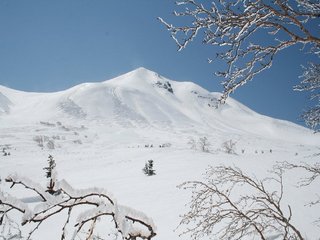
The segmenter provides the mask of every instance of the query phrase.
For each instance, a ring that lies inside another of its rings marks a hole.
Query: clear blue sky
[[[172,13],[176,7],[173,0],[0,0],[0,84],[12,88],[25,91],[48,92],[63,90],[83,82],[96,82],[109,79],[132,70],[141,66],[157,72],[173,80],[184,81],[192,81],[211,91],[222,91],[218,81],[212,73],[220,68],[214,64],[208,64],[206,60],[215,54],[210,47],[202,45],[200,41],[195,42],[182,52],[177,52],[177,48],[164,26],[160,24],[156,18],[160,16],[170,22],[177,22]],[[302,124],[298,118],[301,112],[308,104],[307,98],[305,94],[292,91],[292,86],[299,82],[298,76],[302,73],[300,65],[306,63],[307,56],[299,52],[299,48],[289,48],[276,57],[273,67],[262,74],[246,86],[240,89],[232,96],[257,112],[274,117]]]

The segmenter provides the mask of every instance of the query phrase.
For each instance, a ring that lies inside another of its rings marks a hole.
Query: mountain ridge
[[[312,131],[290,122],[271,118],[257,113],[232,98],[228,99],[227,103],[216,110],[215,106],[219,97],[219,93],[210,92],[192,82],[177,82],[166,78],[157,73],[144,68],[139,68],[130,72],[109,80],[95,83],[83,83],[63,91],[51,93],[33,93],[18,91],[5,87],[0,87],[0,104],[1,120],[12,119],[17,122],[33,122],[51,120],[58,121],[62,118],[73,119],[73,121],[96,121],[112,125],[117,125],[125,128],[129,127],[142,128],[148,127],[173,131],[177,129],[206,132],[211,131],[239,134],[252,134],[263,137],[271,137],[282,138],[284,132],[295,132],[294,137],[300,134],[309,136]]]

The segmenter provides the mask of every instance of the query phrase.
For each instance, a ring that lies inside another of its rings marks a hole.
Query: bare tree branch
[[[313,165],[306,163],[296,164],[285,161],[285,162],[278,163],[276,166],[276,168],[280,168],[284,170],[301,169],[305,170],[307,174],[311,175],[301,179],[300,178],[299,187],[309,186],[307,185],[309,185],[317,179],[320,175],[320,163],[314,163]]]
[[[279,169],[280,168],[284,170],[288,170],[301,169],[305,171],[306,173],[306,177],[302,178],[298,183],[298,187],[305,187],[310,185],[320,177],[320,163],[309,164],[307,163],[295,164],[284,161],[286,162],[278,163],[275,167]],[[310,201],[308,205],[312,206],[320,203],[320,196],[318,195],[317,194],[318,199],[314,201]],[[320,221],[320,217],[319,220],[317,221]]]
[[[291,223],[292,213],[291,207],[287,206],[288,210],[284,211],[282,204],[283,189],[282,176],[282,171],[273,172],[273,177],[260,181],[250,177],[237,168],[220,166],[218,167],[210,167],[207,171],[205,181],[192,181],[183,183],[179,188],[191,189],[192,196],[188,212],[182,216],[180,227],[187,226],[182,234],[190,234],[192,239],[197,239],[207,235],[215,234],[217,239],[241,239],[249,237],[257,237],[261,239],[268,239],[272,236],[277,236],[285,240],[294,239],[304,239],[298,229]],[[276,191],[269,191],[266,185],[271,182],[277,183],[280,188]],[[240,196],[236,193],[244,189],[249,194]]]

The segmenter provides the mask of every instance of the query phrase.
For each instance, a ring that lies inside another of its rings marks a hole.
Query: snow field
[[[0,174],[1,180],[13,172],[26,177],[46,187],[45,171],[48,155],[52,155],[56,161],[59,180],[65,179],[70,185],[77,189],[96,187],[105,189],[113,194],[119,204],[141,211],[152,218],[157,228],[156,240],[190,240],[189,236],[179,236],[184,227],[176,229],[181,220],[179,216],[187,210],[185,205],[190,199],[190,192],[176,188],[185,181],[203,180],[203,174],[208,166],[217,166],[221,165],[238,167],[251,176],[261,179],[272,176],[270,172],[276,163],[285,161],[296,163],[305,162],[311,164],[319,162],[320,138],[309,130],[288,122],[274,119],[258,114],[232,99],[222,108],[214,109],[211,104],[217,99],[218,93],[210,93],[195,84],[171,81],[153,72],[141,68],[114,79],[100,83],[81,84],[65,91],[54,93],[27,93],[0,87],[0,150],[10,151],[10,156],[3,156],[0,151]],[[307,239],[319,239],[320,231],[314,222],[320,215],[320,205],[310,207],[306,204],[318,198],[320,182],[319,178],[308,187],[296,188],[297,182],[307,174],[302,170],[285,171],[284,183],[283,210],[289,204],[293,210],[293,221]],[[66,216],[65,212],[42,225],[32,238],[36,240],[41,239],[56,240]],[[32,192],[28,192],[20,186],[12,189],[2,180],[0,187],[3,192],[8,192],[20,199],[35,206],[38,200]],[[209,152],[202,152],[199,147],[194,151],[188,143],[192,139],[197,143],[201,137],[207,137],[209,144]],[[236,143],[236,155],[227,154],[223,151],[222,144],[230,139]],[[141,170],[150,158],[154,161],[155,176],[145,176]],[[113,222],[100,220],[97,231],[104,231],[110,227],[110,240],[113,235]],[[244,189],[236,193],[240,195],[249,193]],[[270,189],[279,189],[275,184],[269,184]],[[168,89],[168,82],[172,88],[172,93]],[[20,216],[16,215],[12,217],[18,220]],[[77,212],[90,209],[78,209]],[[72,235],[71,228],[68,233]],[[28,229],[23,234],[27,235]]]

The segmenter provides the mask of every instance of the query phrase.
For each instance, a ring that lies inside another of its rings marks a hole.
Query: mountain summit
[[[256,113],[230,97],[225,105],[215,108],[219,93],[212,93],[191,82],[179,82],[168,79],[152,71],[143,68],[139,68],[135,70],[110,80],[96,83],[84,83],[61,92],[51,93],[30,93],[17,91],[3,87],[0,88],[0,122],[26,123],[44,121],[59,121],[65,119],[82,122],[100,122],[111,127],[143,129],[148,128],[176,132],[182,131],[193,132],[246,135],[276,138],[285,138],[294,139],[298,136],[310,136],[310,131],[302,127],[289,122],[273,119]]]

